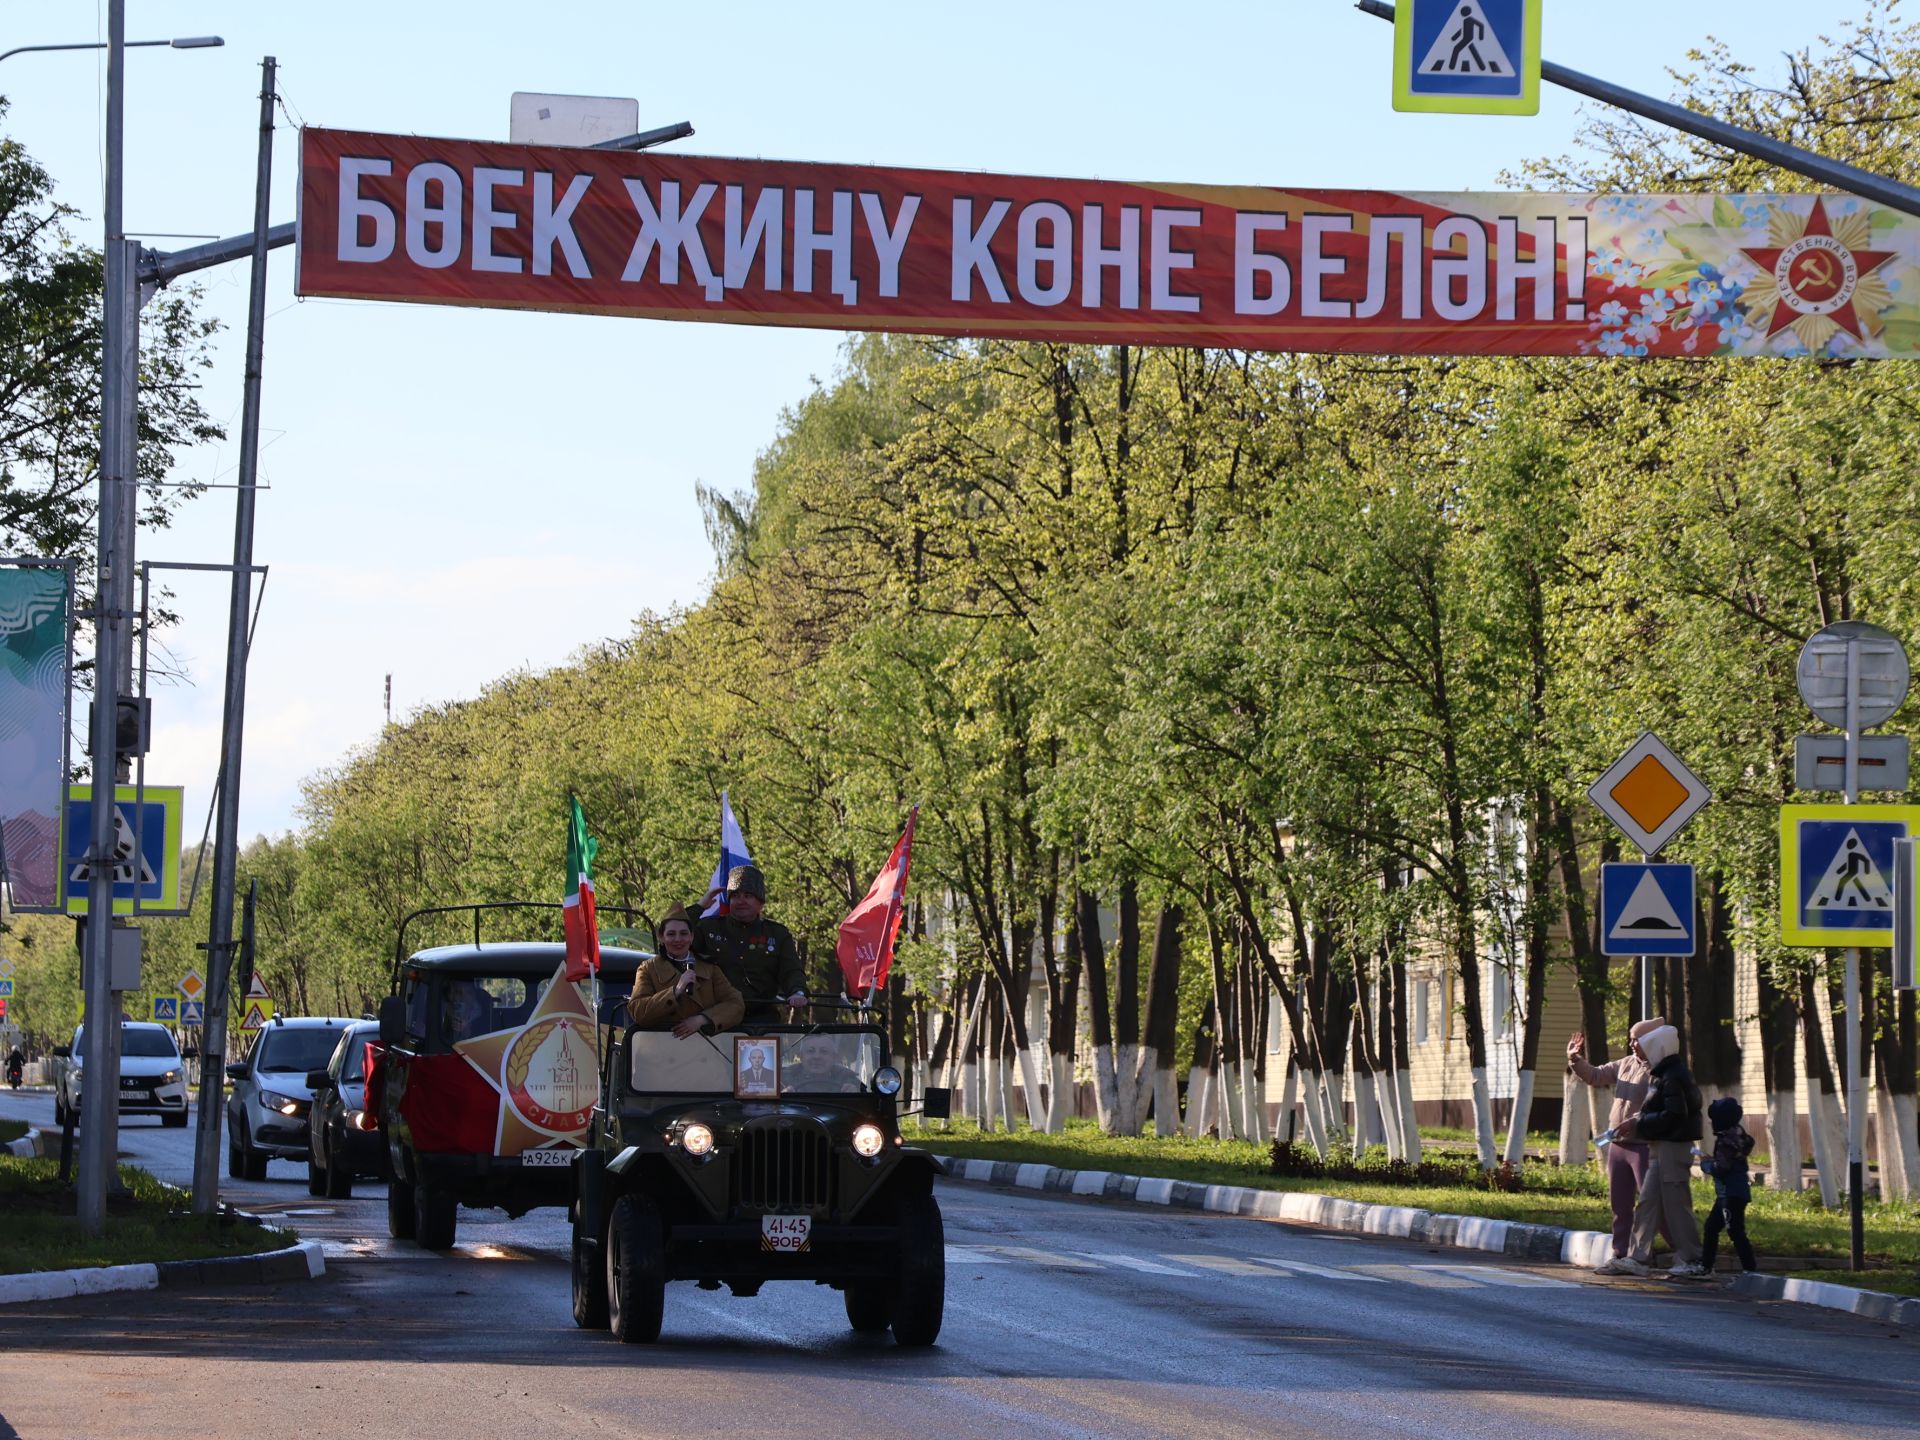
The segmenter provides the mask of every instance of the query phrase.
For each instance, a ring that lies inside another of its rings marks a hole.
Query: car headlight
[[[900,1072],[893,1066],[883,1066],[874,1075],[874,1087],[878,1093],[890,1096],[898,1094],[902,1086],[902,1078]]]
[[[875,1158],[884,1147],[884,1134],[878,1126],[870,1123],[863,1123],[854,1129],[851,1139],[852,1147],[856,1154],[864,1158]]]
[[[287,1116],[292,1116],[299,1113],[301,1102],[294,1098],[277,1092],[264,1090],[260,1092],[261,1103],[266,1107]]]
[[[681,1135],[681,1144],[687,1154],[696,1158],[700,1158],[710,1154],[714,1147],[715,1139],[713,1132],[708,1126],[696,1122],[686,1126]]]
[[[176,1069],[170,1069],[159,1076],[156,1083],[161,1085],[173,1083],[181,1080],[182,1076],[180,1071]]]
[[[370,1132],[378,1129],[378,1117],[372,1113],[365,1110],[351,1110],[345,1113],[345,1121],[348,1126],[361,1131]]]

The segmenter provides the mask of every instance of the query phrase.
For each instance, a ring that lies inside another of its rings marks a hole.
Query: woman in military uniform
[[[656,931],[661,952],[638,969],[627,1009],[635,1026],[645,1029],[670,1029],[682,1039],[697,1033],[716,1033],[739,1025],[746,1008],[739,992],[720,968],[692,954],[694,928],[685,908],[677,904],[665,913]]]

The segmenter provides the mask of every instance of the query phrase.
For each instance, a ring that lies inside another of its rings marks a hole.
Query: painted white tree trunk
[[[1178,1086],[1172,1057],[1168,1056],[1163,1064],[1156,1049],[1146,1052],[1152,1059],[1151,1080],[1152,1108],[1156,1135],[1165,1138],[1180,1133]]]
[[[1563,1079],[1562,1117],[1557,1158],[1562,1167],[1586,1164],[1591,1134],[1590,1089],[1570,1074]]]
[[[1300,1078],[1301,1070],[1290,1058],[1286,1067],[1281,1100],[1274,1128],[1274,1135],[1292,1138],[1297,1134],[1296,1110],[1299,1100]]]
[[[1112,1051],[1112,1099],[1109,1109],[1111,1117],[1111,1134],[1132,1135],[1139,1133],[1138,1117],[1134,1112],[1134,1046],[1130,1044],[1116,1044]]]
[[[1221,1140],[1242,1138],[1239,1125],[1242,1104],[1239,1080],[1239,1067],[1237,1063],[1223,1060],[1219,1068],[1218,1093],[1215,1104]]]
[[[1536,1076],[1535,1070],[1523,1069],[1518,1072],[1515,1094],[1504,1155],[1505,1161],[1516,1169],[1520,1167],[1524,1159],[1528,1120],[1531,1112]]]
[[[1344,1070],[1329,1070],[1324,1072],[1323,1103],[1325,1107],[1326,1135],[1330,1144],[1344,1143],[1349,1135],[1347,1119],[1347,1076]]]
[[[1920,1193],[1920,1106],[1911,1092],[1892,1095],[1894,1127],[1900,1137],[1903,1174],[1904,1193],[1910,1198]]]
[[[1004,1051],[994,1067],[995,1098],[1001,1126],[1010,1133],[1015,1128],[1014,1111],[1012,1100],[1012,1080],[1013,1066],[1008,1055]]]
[[[1095,1046],[1094,1051],[1094,1070],[1096,1102],[1101,1129],[1110,1134],[1119,1134],[1115,1074],[1114,1054],[1111,1046]]]
[[[1377,1142],[1380,1124],[1379,1111],[1374,1076],[1357,1068],[1354,1072],[1354,1103],[1355,1121],[1352,1134],[1351,1155],[1357,1160],[1363,1157],[1369,1147]]]
[[[1803,1164],[1797,1121],[1797,1104],[1794,1091],[1769,1091],[1767,1098],[1768,1142],[1771,1168],[1768,1179],[1769,1187],[1785,1191],[1799,1191],[1804,1187]]]
[[[1186,1107],[1181,1122],[1180,1133],[1189,1136],[1197,1136],[1206,1134],[1206,1114],[1210,1076],[1205,1067],[1191,1066],[1189,1072]]]
[[[979,1083],[979,1066],[970,1059],[961,1066],[956,1108],[957,1113],[973,1120],[984,1128],[984,1118],[980,1102]]]
[[[1399,1115],[1399,1096],[1393,1072],[1388,1070],[1374,1075],[1374,1095],[1379,1107],[1382,1135],[1389,1159],[1396,1162],[1404,1160],[1404,1132]]]
[[[1474,1111],[1476,1148],[1480,1165],[1483,1170],[1492,1170],[1496,1164],[1496,1154],[1490,1094],[1484,1066],[1471,1069],[1471,1088]]]
[[[1422,1156],[1423,1146],[1419,1128],[1410,1067],[1400,1067],[1395,1072],[1395,1081],[1400,1101],[1400,1115],[1403,1128],[1403,1155],[1408,1163],[1418,1163]]]
[[[1303,1100],[1302,1111],[1305,1129],[1305,1140],[1318,1156],[1324,1159],[1328,1152],[1328,1139],[1325,1120],[1326,1114],[1323,1087],[1310,1074],[1303,1086]]]
[[[1259,1143],[1266,1143],[1270,1137],[1267,1115],[1266,1082],[1255,1067],[1249,1065],[1244,1072],[1243,1086],[1245,1097],[1245,1119],[1243,1127],[1243,1138]]]
[[[1046,1122],[1046,1133],[1060,1133],[1064,1131],[1066,1120],[1071,1112],[1074,1086],[1071,1057],[1067,1055],[1051,1055],[1050,1059],[1051,1071]]]
[[[1840,1202],[1841,1190],[1840,1179],[1845,1166],[1844,1122],[1838,1098],[1832,1090],[1815,1082],[1809,1086],[1810,1098],[1809,1128],[1811,1132],[1817,1177],[1823,1207],[1836,1208]]]
[[[1043,1131],[1046,1126],[1047,1117],[1042,1095],[1042,1088],[1040,1080],[1041,1070],[1035,1062],[1035,1055],[1031,1046],[1019,1050],[1018,1055],[1027,1123],[1032,1130]]]

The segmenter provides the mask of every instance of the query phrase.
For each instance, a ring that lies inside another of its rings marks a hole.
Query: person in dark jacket
[[[1630,1256],[1622,1264],[1631,1274],[1649,1274],[1653,1241],[1663,1219],[1675,1256],[1667,1275],[1674,1278],[1697,1278],[1707,1274],[1700,1263],[1701,1245],[1691,1199],[1692,1147],[1702,1134],[1701,1096],[1679,1053],[1678,1031],[1668,1024],[1641,1036],[1640,1046],[1651,1067],[1648,1096],[1639,1114],[1621,1127],[1616,1138],[1649,1142],[1649,1166],[1633,1217]]]
[[[727,883],[728,915],[702,918],[696,926],[695,951],[702,958],[718,966],[745,999],[747,1023],[771,1023],[780,1020],[780,1007],[806,1004],[803,968],[792,935],[783,925],[765,918],[762,912],[766,898],[765,879],[756,867],[744,865],[732,868]]]
[[[1704,1227],[1702,1265],[1704,1274],[1713,1273],[1720,1233],[1724,1227],[1739,1257],[1743,1271],[1752,1272],[1758,1268],[1755,1253],[1748,1238],[1744,1216],[1752,1195],[1747,1157],[1754,1145],[1753,1137],[1742,1126],[1743,1110],[1738,1100],[1723,1096],[1708,1107],[1707,1115],[1715,1136],[1712,1154],[1702,1159],[1700,1169],[1714,1181],[1716,1198]]]

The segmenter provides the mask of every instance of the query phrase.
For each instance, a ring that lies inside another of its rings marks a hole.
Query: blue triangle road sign
[[[1601,953],[1606,957],[1692,956],[1697,950],[1695,870],[1689,863],[1604,863],[1601,875]]]

